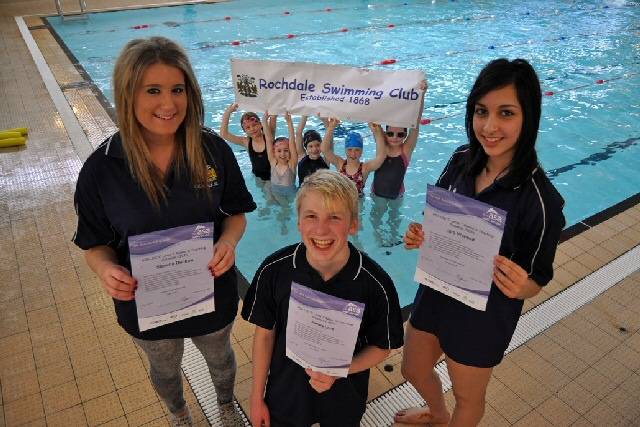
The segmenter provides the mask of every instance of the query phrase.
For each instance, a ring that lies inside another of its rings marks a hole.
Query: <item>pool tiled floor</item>
[[[25,147],[0,149],[0,427],[21,425],[80,426],[168,426],[168,417],[149,381],[145,359],[127,335],[116,325],[112,304],[83,260],[82,254],[70,241],[76,225],[72,197],[81,162],[18,30],[13,16],[56,13],[53,0],[16,1],[0,1],[0,56],[0,129],[29,126],[29,139]],[[640,272],[635,272],[600,296],[509,354],[495,370],[489,387],[487,410],[482,424],[488,426],[562,426],[636,426],[640,417]],[[525,302],[525,311],[556,295],[595,270],[640,244],[640,205],[636,205],[561,244],[556,255],[554,280],[536,297]],[[38,17],[25,19],[35,40],[77,116],[91,144],[96,146],[116,127],[48,31],[36,28],[43,23]],[[233,329],[233,347],[237,357],[236,397],[247,411],[251,380],[252,327],[239,318]],[[371,372],[370,399],[403,382],[400,372],[401,351],[397,351]],[[168,3],[160,0],[104,0],[88,2],[90,8],[125,7],[148,3]],[[186,391],[197,425],[209,425],[189,386]],[[449,404],[454,403],[450,392],[445,396]]]

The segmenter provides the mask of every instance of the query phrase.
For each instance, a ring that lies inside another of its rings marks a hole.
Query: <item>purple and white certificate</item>
[[[129,237],[128,241],[129,245],[132,274],[138,281],[138,286],[135,292],[139,329],[143,331],[191,317],[214,311],[214,280],[207,266],[213,255],[213,223],[199,223]]]
[[[292,281],[288,312],[288,318],[286,330],[286,356],[304,368],[310,368],[315,371],[338,377],[346,377],[348,373],[352,360],[358,333],[365,307],[363,303],[346,300],[310,289]]]
[[[424,214],[423,228],[425,235],[414,279],[419,282],[443,293],[481,311],[485,310],[491,287],[494,267],[494,258],[498,254],[507,214],[505,211],[482,202],[432,185],[428,185],[426,208]]]

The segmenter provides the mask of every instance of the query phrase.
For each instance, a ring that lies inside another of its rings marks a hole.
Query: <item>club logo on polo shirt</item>
[[[211,166],[207,164],[207,186],[210,188],[218,185],[218,179],[216,170]]]
[[[503,216],[494,209],[493,208],[489,208],[485,213],[483,216],[483,219],[487,220],[492,223],[498,226],[502,226],[504,222],[504,220]]]
[[[219,185],[217,173],[214,167],[207,165],[207,182],[206,186],[209,188],[215,187]],[[193,186],[195,189],[199,189],[203,187],[202,185],[197,184]]]

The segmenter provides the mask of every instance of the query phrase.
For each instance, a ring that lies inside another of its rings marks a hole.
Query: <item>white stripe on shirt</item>
[[[364,267],[362,267],[362,271],[363,270],[369,274],[378,284],[384,293],[387,305],[387,317],[386,315],[387,329],[388,349],[391,349],[390,334],[389,320],[390,310],[390,306],[388,298],[386,291],[383,286],[377,278],[370,272]]]
[[[275,260],[264,266],[260,271],[258,275],[258,277],[256,281],[256,289],[253,303],[251,309],[251,310],[247,319],[249,321],[251,321],[251,317],[255,306],[255,304],[258,298],[259,286],[261,276],[265,269],[272,265],[273,264],[283,260],[294,255],[295,253],[296,252],[293,253],[285,256]]]
[[[530,268],[528,274],[531,275],[533,271],[533,267],[538,253],[541,246],[544,235],[546,228],[546,211],[544,202],[541,196],[540,190],[534,180],[532,174],[531,180],[536,191],[542,208],[542,215],[543,223],[539,241],[538,246],[535,251],[532,258]]]

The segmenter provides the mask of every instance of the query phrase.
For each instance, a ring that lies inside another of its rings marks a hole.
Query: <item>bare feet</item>
[[[449,413],[441,416],[437,416],[431,413],[429,407],[410,407],[398,411],[394,417],[394,421],[401,424],[422,425],[447,425],[450,418]]]

